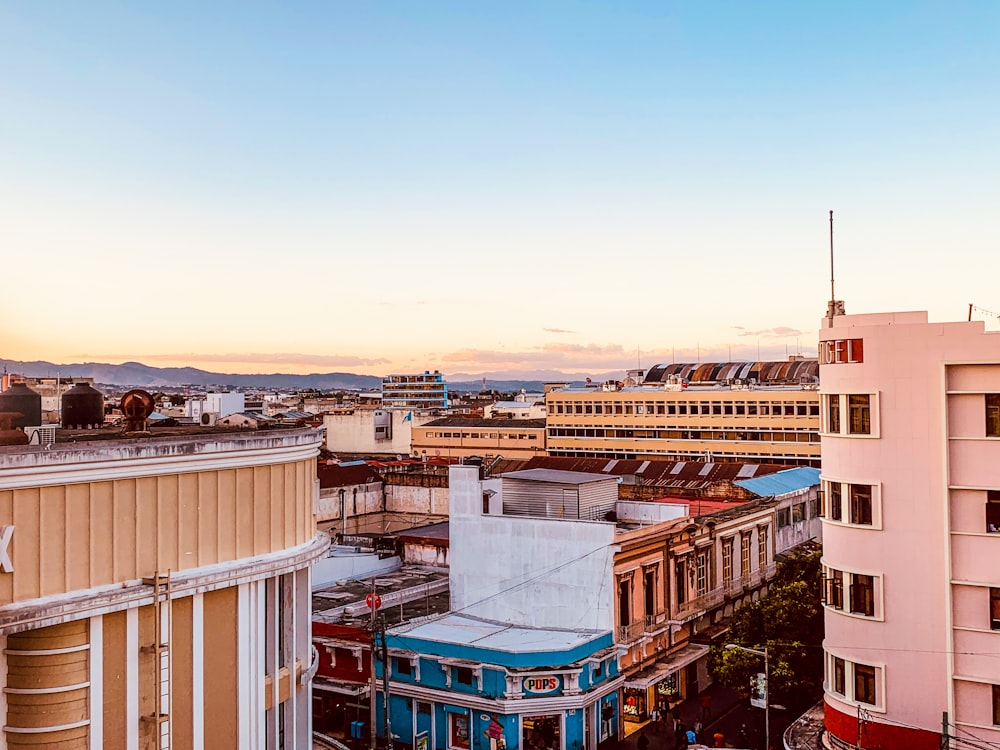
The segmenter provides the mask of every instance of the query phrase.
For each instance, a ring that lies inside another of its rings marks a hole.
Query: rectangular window
[[[456,682],[459,684],[471,686],[473,678],[473,673],[471,668],[463,667],[455,667],[455,674]]]
[[[833,394],[826,396],[828,401],[827,408],[827,432],[832,433],[838,433],[841,431],[840,408],[840,395]]]
[[[850,511],[850,522],[853,524],[872,525],[872,489],[870,485],[849,484]]]
[[[1000,436],[1000,394],[985,394],[985,401],[986,431],[986,436],[991,437],[996,437]]]
[[[708,562],[709,552],[702,552],[697,555],[696,562],[697,595],[701,596],[707,593],[708,589]]]
[[[749,576],[751,569],[751,533],[743,533],[741,536],[741,575],[744,577]]]
[[[455,750],[469,750],[471,746],[469,726],[469,718],[468,714],[449,713],[449,747]]]
[[[804,521],[805,513],[805,503],[795,503],[791,509],[791,517],[792,523],[800,523]]]
[[[781,529],[790,525],[790,512],[789,508],[777,509],[777,526]]]
[[[827,581],[828,588],[827,597],[827,604],[836,609],[843,609],[843,572],[838,570],[832,570],[830,576]]]
[[[871,415],[870,396],[867,394],[853,394],[848,396],[849,424],[849,434],[856,435],[866,435],[871,434]]]
[[[876,705],[876,671],[875,667],[858,664],[854,664],[854,697],[857,702]]]
[[[734,539],[730,537],[722,540],[722,566],[723,582],[728,583],[732,581],[734,577],[733,562],[734,564]]]
[[[645,616],[649,617],[655,615],[656,585],[656,573],[655,569],[646,569],[644,577]]]
[[[407,658],[395,658],[396,666],[396,674],[402,676],[410,676],[412,673],[412,666],[410,660]]]
[[[829,496],[830,510],[828,516],[831,520],[838,521],[842,521],[842,485],[839,482],[835,483],[831,483],[829,487]]]
[[[631,582],[630,578],[621,578],[619,581],[619,626],[627,626],[631,624],[630,602],[631,598]]]
[[[843,659],[837,657],[833,657],[833,677],[831,686],[833,691],[841,695],[846,695],[846,665]]]
[[[992,714],[992,720],[994,725],[1000,725],[1000,685],[992,685],[992,705],[993,709]]]
[[[988,490],[985,511],[986,516],[985,520],[986,530],[989,533],[996,533],[1000,532],[1000,491],[996,490]]]
[[[764,527],[758,527],[758,567],[762,572],[766,569],[768,562],[768,529],[765,525]]]
[[[853,574],[850,590],[851,607],[850,612],[858,614],[862,614],[866,616],[874,616],[874,576],[866,575]]]
[[[1000,630],[1000,588],[996,588],[990,587],[990,626],[992,630]]]

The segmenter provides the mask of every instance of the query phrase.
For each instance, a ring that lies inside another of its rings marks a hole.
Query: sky
[[[439,369],[447,375],[527,377],[560,373],[602,373],[666,362],[785,358],[789,354],[815,355],[818,327],[830,296],[829,211],[833,209],[836,294],[852,313],[928,309],[932,320],[965,320],[971,303],[977,318],[996,328],[1000,180],[1000,4],[994,0],[933,2],[671,2],[337,2],[0,2],[0,358],[61,363],[134,361],[228,372],[348,372],[377,375]]]

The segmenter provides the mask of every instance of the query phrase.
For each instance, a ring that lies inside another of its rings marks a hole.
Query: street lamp
[[[763,657],[764,661],[765,677],[764,702],[765,718],[765,750],[770,750],[769,715],[770,706],[769,695],[769,686],[768,654],[766,646],[763,650],[754,649],[742,646],[732,643],[725,644],[725,649],[734,649],[743,651]]]

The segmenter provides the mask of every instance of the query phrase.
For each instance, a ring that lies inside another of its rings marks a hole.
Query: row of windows
[[[825,515],[828,520],[843,523],[867,526],[874,526],[879,506],[878,485],[824,481]]]
[[[822,417],[821,422],[821,433],[837,435],[877,436],[877,414],[875,394],[821,394]]]
[[[732,441],[751,442],[783,442],[820,443],[820,437],[816,432],[805,429],[780,431],[766,431],[657,429],[601,428],[548,427],[548,437],[640,439],[661,440],[667,439]]]
[[[819,405],[811,401],[798,401],[794,402],[782,401],[771,402],[763,401],[740,402],[724,401],[633,402],[625,401],[606,402],[576,401],[572,402],[553,401],[546,406],[549,414],[664,415],[715,415],[746,416],[782,416],[815,417],[819,416]]]
[[[877,610],[882,609],[878,606],[876,585],[881,579],[871,575],[848,572],[824,566],[824,589],[822,593],[823,603],[830,608],[868,617],[875,617]]]
[[[806,501],[794,504],[789,507],[777,509],[777,524],[778,528],[784,528],[796,523],[802,522],[811,518],[820,517],[819,497],[814,497]]]
[[[538,434],[518,433],[496,433],[474,432],[429,432],[425,434],[428,439],[489,439],[494,440],[498,439],[503,440],[537,440]]]
[[[879,705],[879,694],[881,690],[881,667],[849,661],[830,654],[827,663],[827,684],[830,691],[841,696],[848,701],[875,706]]]

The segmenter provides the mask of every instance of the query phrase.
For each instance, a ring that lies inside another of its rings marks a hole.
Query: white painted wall
[[[326,429],[326,447],[333,452],[350,453],[392,453],[409,456],[411,452],[412,434],[413,425],[421,425],[438,417],[419,415],[408,410],[389,410],[392,421],[392,436],[390,440],[375,440],[375,409],[359,409],[350,414],[329,414],[324,416],[324,425]],[[414,414],[410,420],[406,420],[406,416],[410,413]]]
[[[245,397],[243,393],[207,393],[205,403],[205,411],[218,413],[222,416],[225,416],[245,411]]]
[[[344,509],[347,518],[378,512],[382,510],[383,486],[380,482],[371,484],[353,485],[343,487],[321,489],[315,511],[316,522],[320,522],[336,520],[343,520],[341,509],[340,489],[344,489]]]
[[[339,581],[361,578],[398,569],[403,565],[399,557],[391,557],[380,560],[376,553],[355,553],[352,548],[331,547],[332,556],[315,561],[312,570],[312,586],[313,590],[329,586]]]
[[[619,520],[647,524],[657,523],[682,518],[688,515],[689,505],[679,503],[656,503],[645,501],[623,501],[619,500],[616,504],[616,512]]]
[[[440,488],[409,486],[386,484],[385,489],[385,512],[410,513],[440,515],[449,515],[449,488]]]
[[[614,523],[557,519],[548,519],[482,514],[482,487],[476,467],[456,466],[450,468],[450,563],[451,607],[471,615],[532,627],[611,629],[613,625],[613,567],[615,527]]]

